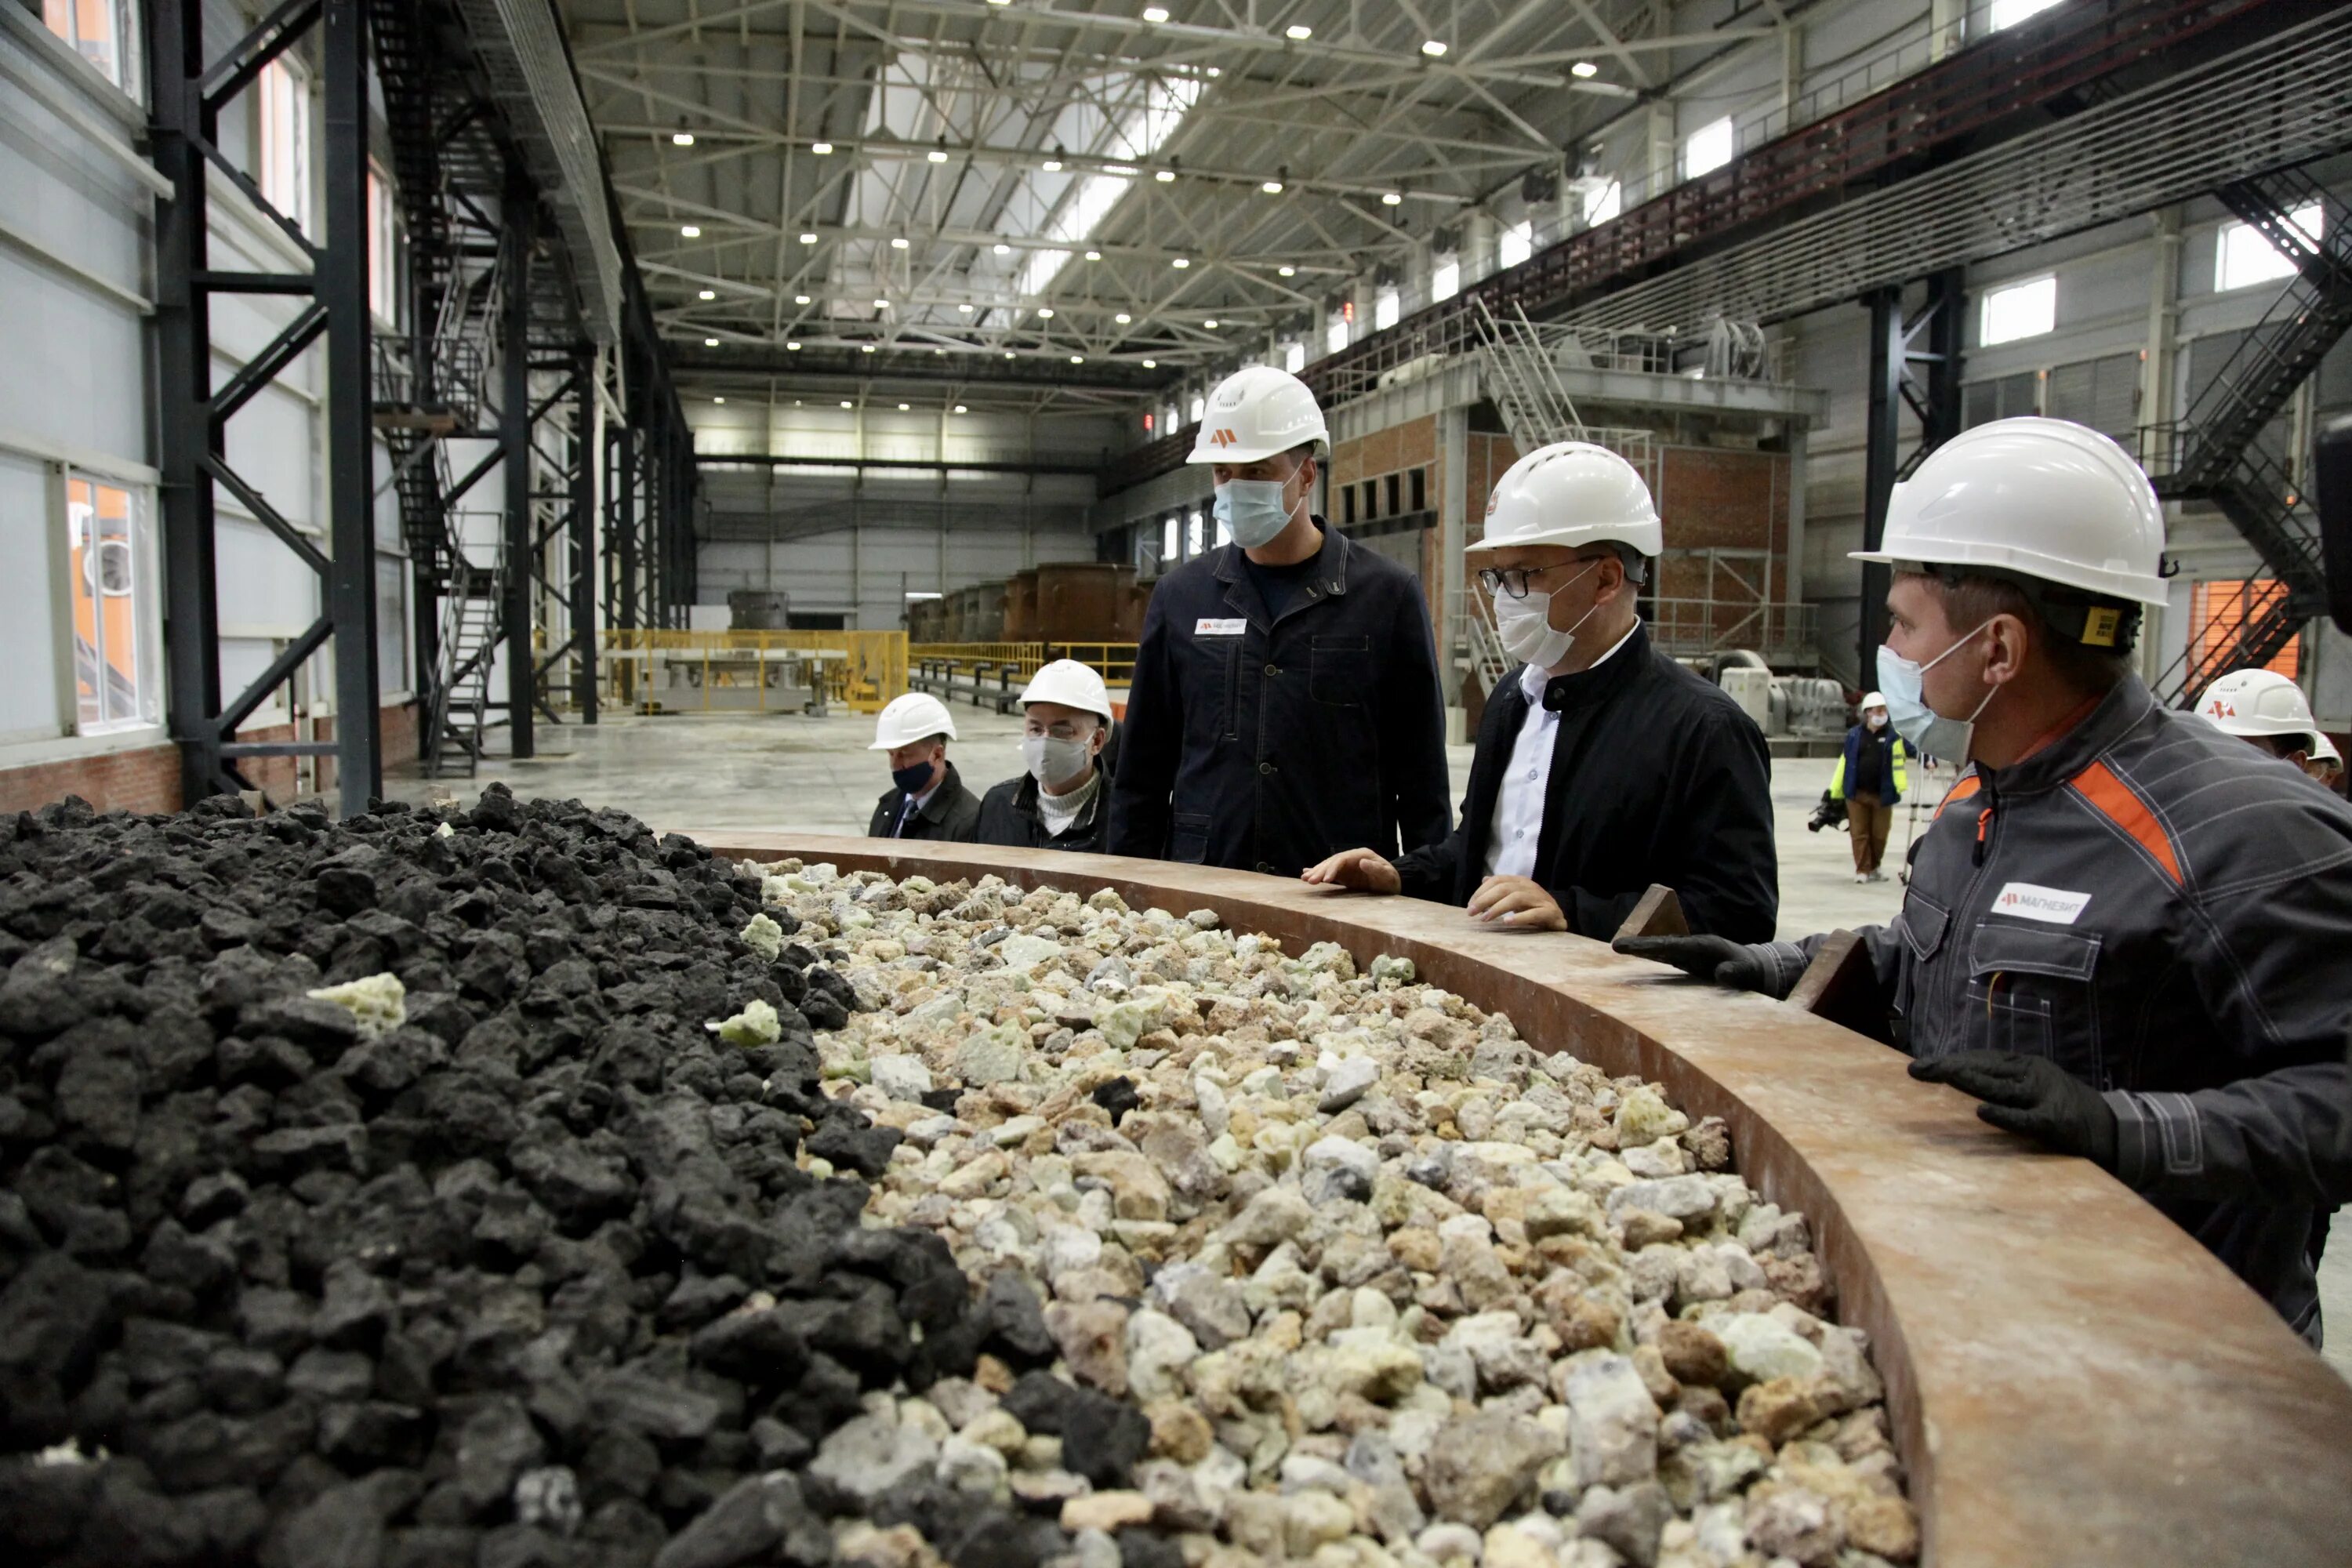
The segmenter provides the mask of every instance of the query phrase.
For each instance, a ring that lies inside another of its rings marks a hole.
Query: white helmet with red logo
[[[2315,733],[2318,728],[2304,691],[2291,679],[2259,667],[2232,671],[2216,679],[2199,699],[2196,710],[2228,733],[2242,737],[2262,737]]]
[[[1253,462],[1311,442],[1318,458],[1329,449],[1325,418],[1311,391],[1297,377],[1273,366],[1247,366],[1223,381],[1207,397],[1189,463],[1237,465]]]
[[[1575,548],[1608,542],[1627,546],[1644,558],[1656,558],[1663,551],[1662,527],[1650,491],[1633,465],[1615,452],[1592,443],[1566,441],[1549,444],[1518,459],[1496,482],[1487,503],[1483,539],[1467,546],[1467,553],[1475,555],[1507,548],[1544,545]]]

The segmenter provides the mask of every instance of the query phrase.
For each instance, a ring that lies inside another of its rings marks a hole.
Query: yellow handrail
[[[667,657],[701,655],[705,665],[705,707],[715,679],[722,689],[736,679],[723,666],[714,674],[709,666],[713,655],[778,650],[836,653],[844,657],[813,661],[831,702],[838,702],[853,712],[872,713],[908,689],[908,642],[904,631],[813,630],[687,630],[655,628],[608,628],[600,635],[604,686],[615,700],[625,704],[634,700],[644,672],[632,656],[659,652]]]
[[[1009,667],[1016,676],[1024,680],[1048,661],[1074,658],[1095,668],[1110,686],[1125,685],[1132,679],[1137,644],[1119,642],[1070,643],[1049,642],[950,644],[930,643],[911,645],[907,652],[911,668],[946,665],[955,673],[973,672],[984,668],[993,675]]]

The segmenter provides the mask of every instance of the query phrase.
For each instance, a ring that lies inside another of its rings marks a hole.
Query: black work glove
[[[1623,937],[1612,942],[1613,952],[1668,964],[1694,976],[1728,988],[1771,993],[1777,988],[1778,973],[1770,963],[1740,944],[1715,935]]]
[[[1912,1061],[1908,1071],[1916,1080],[1949,1085],[1985,1102],[1978,1107],[1978,1117],[1993,1126],[2035,1139],[2056,1152],[2082,1156],[2113,1172],[2118,1156],[2116,1114],[2098,1091],[2046,1058],[1990,1050],[1970,1050],[1935,1059]]]

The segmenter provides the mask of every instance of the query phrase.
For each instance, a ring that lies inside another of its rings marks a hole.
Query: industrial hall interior
[[[2352,1560],[2352,5],[2283,0],[0,0],[0,1554],[15,1568],[2342,1568]]]

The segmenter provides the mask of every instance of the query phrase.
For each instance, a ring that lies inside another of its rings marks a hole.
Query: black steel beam
[[[1093,477],[1099,472],[1100,464],[892,458],[847,459],[817,456],[707,453],[696,452],[698,467],[752,467],[779,468],[805,467],[944,472],[950,470],[1008,474]]]
[[[574,380],[578,392],[573,427],[571,508],[570,600],[572,640],[576,647],[574,700],[583,724],[597,723],[597,658],[595,551],[596,539],[593,453],[595,408],[592,348],[583,343],[579,350]]]
[[[860,382],[1036,387],[1129,395],[1157,392],[1176,384],[1181,374],[1174,367],[1148,369],[1136,362],[1090,359],[1083,366],[1030,354],[1006,360],[1000,351],[969,348],[937,355],[926,348],[886,348],[870,354],[859,350],[808,345],[793,352],[780,345],[668,349],[671,368],[677,375],[854,379]]]
[[[365,0],[325,0],[321,20],[324,87],[326,245],[320,256],[315,297],[327,314],[326,399],[329,531],[332,553],[324,595],[334,630],[336,782],[343,816],[362,814],[382,793],[376,605],[368,214],[369,82]]]
[[[506,290],[500,421],[505,493],[505,671],[511,757],[520,761],[535,755],[532,707],[535,685],[531,644],[531,555],[530,340],[531,258],[536,195],[518,163],[509,169],[502,214],[508,253],[503,264]]]
[[[639,437],[635,428],[625,426],[617,433],[618,506],[616,528],[619,586],[617,600],[618,625],[633,629],[643,627],[639,584],[639,489],[642,468],[638,458]]]
[[[1864,549],[1874,552],[1881,547],[1893,488],[1929,453],[1959,431],[1961,416],[1960,372],[1965,296],[1960,270],[1949,268],[1928,278],[1926,302],[1917,313],[1906,316],[1904,288],[1875,289],[1864,301],[1870,310],[1868,410],[1865,435],[1865,504]],[[1876,650],[1888,634],[1885,597],[1891,584],[1891,570],[1882,563],[1861,563],[1857,678],[1865,689],[1875,684]],[[1920,423],[1920,439],[1906,458],[1901,455],[1904,410],[1907,405]]]

